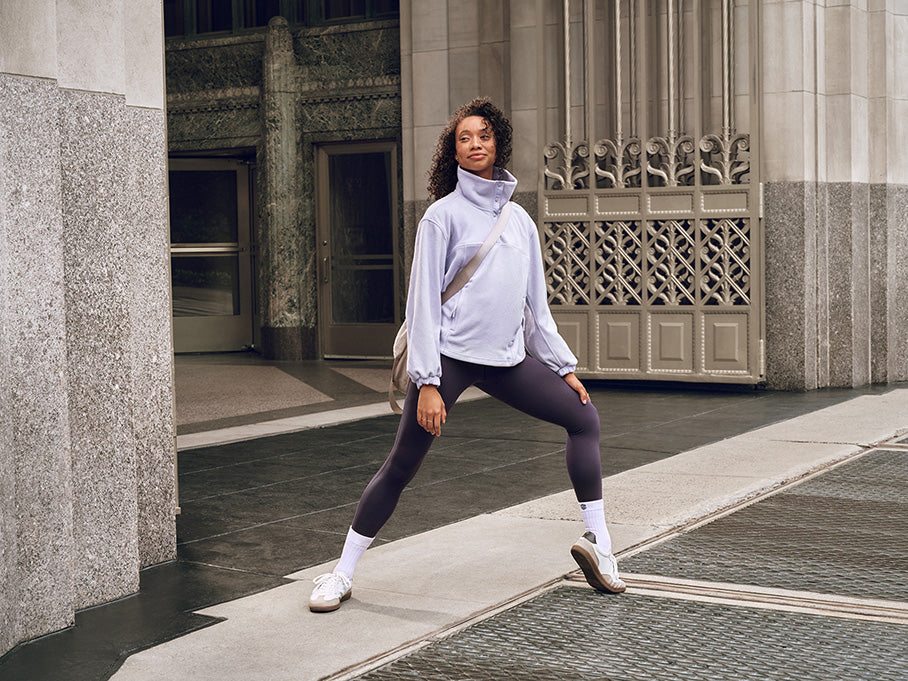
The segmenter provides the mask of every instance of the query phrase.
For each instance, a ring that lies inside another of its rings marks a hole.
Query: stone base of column
[[[908,356],[903,339],[908,327],[908,315],[902,302],[908,290],[905,215],[908,208],[908,187],[891,184],[775,182],[764,185],[765,221],[767,384],[771,389],[798,390],[831,387],[852,387],[905,380],[908,370]]]
[[[295,361],[318,358],[317,329],[304,327],[261,327],[262,354],[265,359]]]

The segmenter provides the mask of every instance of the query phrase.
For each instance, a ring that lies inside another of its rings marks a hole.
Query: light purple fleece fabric
[[[493,227],[499,212],[515,191],[517,181],[508,171],[496,168],[494,180],[485,180],[458,167],[458,183],[454,192],[430,205],[418,227],[407,305],[408,347],[407,373],[418,388],[426,384],[439,385],[441,380],[441,355],[485,366],[515,366],[523,360],[527,352],[561,376],[574,371],[577,361],[558,331],[549,309],[539,238],[535,223],[521,206],[513,204],[508,224],[469,282],[442,307],[441,293],[460,270],[478,250]]]

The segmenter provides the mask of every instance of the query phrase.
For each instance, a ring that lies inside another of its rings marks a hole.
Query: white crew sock
[[[604,503],[602,499],[592,501],[580,502],[580,509],[586,530],[591,532],[596,535],[597,544],[600,550],[605,553],[611,553],[611,540],[604,515]]]
[[[371,544],[374,538],[364,536],[354,531],[351,527],[348,531],[341,557],[333,572],[342,572],[352,579],[357,564],[362,555]]]

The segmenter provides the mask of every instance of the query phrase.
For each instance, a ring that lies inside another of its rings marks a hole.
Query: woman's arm
[[[444,278],[447,247],[447,233],[439,224],[424,217],[418,227],[410,278],[406,311],[408,338],[407,372],[413,382],[420,388],[425,385],[439,385],[441,377],[440,346],[441,306],[441,295]]]

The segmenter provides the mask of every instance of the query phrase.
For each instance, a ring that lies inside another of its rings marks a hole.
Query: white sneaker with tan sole
[[[315,586],[310,596],[309,603],[309,609],[313,612],[328,612],[337,610],[342,602],[350,598],[352,591],[352,580],[342,572],[321,574],[313,579]]]
[[[587,582],[597,590],[615,594],[626,591],[626,585],[620,578],[618,573],[617,562],[613,554],[602,552],[596,542],[596,536],[591,532],[587,532],[571,547],[571,554],[582,570]]]

